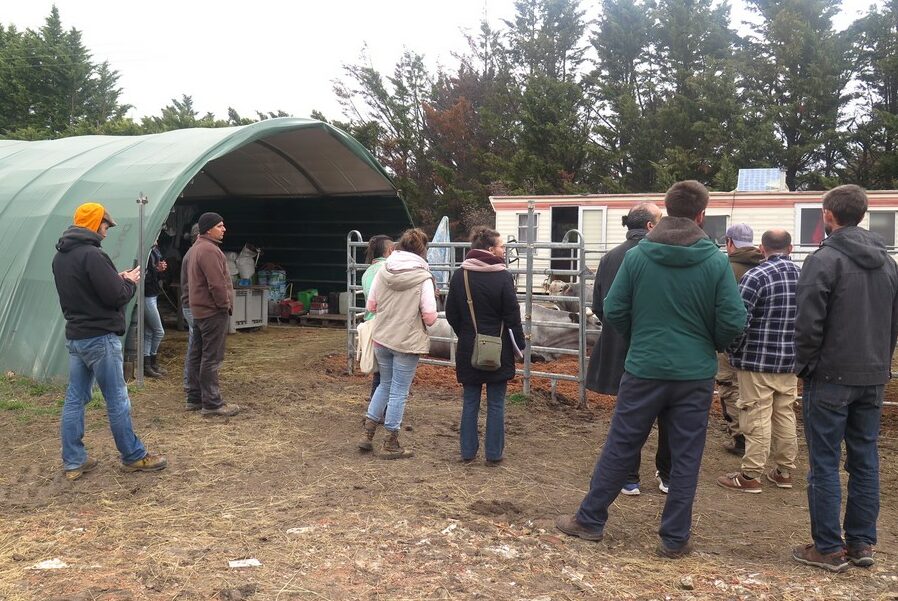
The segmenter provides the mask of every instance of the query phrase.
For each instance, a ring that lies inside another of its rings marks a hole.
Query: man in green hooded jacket
[[[669,434],[672,458],[669,491],[661,517],[659,555],[669,558],[683,557],[693,549],[690,539],[692,511],[717,367],[716,351],[723,351],[742,331],[746,322],[746,312],[727,258],[701,228],[709,197],[704,185],[692,180],[679,182],[666,191],[665,204],[667,215],[635,248],[628,252],[604,303],[606,322],[631,342],[608,436],[592,478],[590,489],[575,515],[561,516],[555,521],[559,531],[593,541],[601,540],[610,504],[615,500],[656,419]]]

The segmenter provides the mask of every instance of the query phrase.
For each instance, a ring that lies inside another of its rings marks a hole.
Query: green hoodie
[[[683,381],[714,378],[717,370],[716,350],[723,351],[742,331],[746,322],[746,312],[727,258],[691,219],[666,216],[636,247],[627,253],[604,303],[605,320],[631,342],[624,369],[638,378]]]

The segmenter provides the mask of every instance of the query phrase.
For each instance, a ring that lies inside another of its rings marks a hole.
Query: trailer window
[[[725,245],[726,241],[725,232],[726,234],[728,216],[724,215],[705,215],[703,226],[705,232],[717,245]]]
[[[799,244],[803,246],[819,246],[825,237],[823,221],[823,214],[820,206],[812,208],[801,208],[799,213],[800,221],[798,229],[800,233],[799,240]]]
[[[536,242],[536,240],[529,240],[527,228],[528,214],[526,213],[516,215],[518,218],[518,233],[517,240],[523,243],[532,242]],[[539,214],[535,213],[534,216],[534,221],[535,237],[538,238],[539,224]]]
[[[876,211],[869,213],[869,229],[882,237],[886,245],[891,248],[895,246],[895,226],[896,216],[895,212]]]

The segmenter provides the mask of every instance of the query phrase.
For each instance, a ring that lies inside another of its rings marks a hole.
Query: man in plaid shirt
[[[797,388],[797,378],[794,373],[795,355],[795,340],[796,296],[799,268],[788,258],[792,248],[790,235],[784,228],[764,232],[760,249],[767,260],[746,272],[738,287],[748,314],[746,330],[731,346],[728,355],[737,375],[740,397],[737,403],[739,426],[745,438],[745,451],[739,471],[719,477],[717,483],[724,488],[751,493],[760,493],[762,489],[761,475],[780,488],[792,488],[791,471],[795,469],[797,450],[796,420],[794,410]],[[765,472],[765,466],[771,453],[775,467]]]

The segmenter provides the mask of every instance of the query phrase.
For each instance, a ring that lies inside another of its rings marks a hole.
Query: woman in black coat
[[[453,274],[446,303],[446,317],[458,337],[456,356],[456,378],[463,386],[463,405],[460,428],[461,457],[464,462],[472,462],[479,448],[477,425],[482,389],[485,383],[487,394],[487,412],[485,446],[486,465],[497,465],[503,459],[504,439],[504,404],[508,381],[515,376],[515,350],[509,335],[513,335],[518,349],[523,349],[525,343],[514,281],[505,264],[505,245],[497,231],[484,227],[474,228],[471,237],[472,247],[459,270]],[[497,371],[486,371],[473,367],[471,362],[474,344],[475,328],[468,302],[464,278],[467,272],[478,334],[502,337],[501,365]]]

